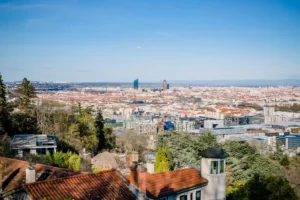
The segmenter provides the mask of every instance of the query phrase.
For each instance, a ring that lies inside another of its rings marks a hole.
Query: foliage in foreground
[[[155,172],[157,173],[170,171],[170,164],[169,164],[170,162],[167,157],[167,153],[165,148],[161,147],[162,148],[159,148],[156,154],[156,160],[154,168],[155,166]]]
[[[0,73],[0,136],[8,133],[9,131],[9,125],[8,116],[9,116],[7,107],[6,96],[6,88],[5,84],[4,84],[2,79],[2,75]]]
[[[245,184],[242,182],[238,182],[232,187],[228,187],[226,193],[226,199],[229,200],[259,200],[257,199],[264,200],[296,200],[297,198],[295,193],[289,184],[287,180],[282,177],[274,176],[267,176],[256,174]]]
[[[247,199],[271,199],[295,199],[295,192],[288,182],[284,177],[285,168],[289,163],[288,159],[280,151],[274,156],[277,158],[261,155],[255,147],[244,141],[228,141],[222,144],[217,143],[215,136],[209,133],[199,136],[194,137],[189,135],[172,132],[168,132],[158,136],[157,143],[157,155],[161,153],[162,148],[167,145],[173,157],[173,164],[175,169],[185,167],[190,164],[194,164],[200,166],[201,162],[198,153],[203,150],[213,146],[221,147],[223,149],[230,155],[226,160],[227,186],[228,186],[227,191],[228,199],[240,200]],[[295,171],[289,173],[295,175],[296,171]]]
[[[39,154],[32,155],[28,155],[25,159],[30,162],[39,163],[47,165],[52,165],[57,167],[64,168],[72,170],[80,170],[80,159],[79,155],[76,154],[71,152],[70,151],[66,153],[60,152],[59,151],[51,155],[49,152],[45,155],[37,155]]]
[[[188,165],[193,164],[200,166],[201,162],[198,153],[203,150],[210,147],[214,146],[218,146],[215,136],[210,133],[206,133],[199,137],[194,137],[187,134],[172,132],[169,132],[158,135],[156,149],[167,147],[171,153],[172,157],[171,163],[169,163],[172,169],[177,169],[188,166]]]
[[[279,176],[283,177],[284,173],[284,169],[278,162],[260,154],[256,148],[251,146],[247,142],[241,141],[228,141],[223,144],[222,143],[222,147],[229,155],[226,161],[227,166],[231,169],[232,177],[234,178],[233,182],[229,183],[229,186],[233,184],[238,181],[246,182],[252,178],[254,174],[259,174],[267,176]]]

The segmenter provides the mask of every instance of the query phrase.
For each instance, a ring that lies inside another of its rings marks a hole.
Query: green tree
[[[288,166],[290,163],[287,155],[284,155],[283,152],[282,148],[280,146],[281,143],[279,139],[278,139],[276,143],[276,151],[269,156],[272,159],[279,162],[282,166]]]
[[[0,135],[0,156],[7,157],[13,157],[14,153],[10,148],[10,146],[11,138],[6,134],[4,135]]]
[[[68,169],[76,170],[80,170],[80,159],[79,155],[71,153],[72,154],[68,154],[70,155],[67,162],[68,162]]]
[[[104,121],[103,116],[101,110],[98,110],[97,115],[95,121],[96,135],[98,139],[98,145],[97,150],[98,152],[102,150],[104,148],[105,144],[105,140],[104,125]]]
[[[243,199],[254,200],[260,199],[261,200],[296,200],[297,198],[295,193],[289,184],[287,180],[282,177],[274,176],[266,176],[259,174],[255,174],[246,184],[238,184],[232,189],[227,192],[227,198],[225,199],[232,200],[239,200]]]
[[[212,146],[218,146],[215,136],[209,133],[204,134],[200,136],[193,137],[189,135],[183,133],[171,132],[167,132],[162,134],[158,134],[157,138],[157,142],[156,149],[162,148],[167,145],[172,156],[172,162],[171,169],[177,169],[188,166],[188,165],[193,164],[200,166],[200,160],[198,154],[198,152]]]
[[[169,165],[166,153],[164,149],[163,148],[159,148],[156,154],[156,160],[154,168],[155,166],[155,172],[157,173],[170,171]]]
[[[77,121],[77,125],[80,139],[82,140],[83,147],[87,149],[89,152],[94,151],[98,144],[98,140],[96,134],[96,130],[94,125],[95,121],[91,114],[90,114],[87,112],[82,112],[82,114],[78,117]]]
[[[217,140],[215,134],[214,136],[211,132],[207,132],[203,134],[202,133],[200,137],[196,138],[195,145],[195,147],[197,150],[199,152],[206,149],[211,147],[216,146],[216,147],[220,145],[218,143]]]
[[[167,167],[171,170],[173,170],[174,164],[173,160],[173,156],[168,146],[169,145],[164,145],[164,147],[163,148],[167,158],[169,166]]]
[[[2,79],[2,75],[0,73],[0,135],[3,135],[9,132],[9,114],[7,109],[6,94],[6,88],[5,84],[4,84]]]
[[[115,133],[114,133],[112,128],[109,128],[105,127],[104,130],[104,134],[105,138],[104,136],[105,140],[104,138],[105,143],[104,145],[104,149],[109,150],[114,149],[116,146],[116,137]]]
[[[232,186],[227,187],[226,190],[226,199],[229,200],[248,200],[247,197],[245,185],[242,181],[239,181],[237,182]]]
[[[97,114],[94,125],[95,125],[96,133],[96,135],[98,139],[98,145],[97,152],[104,150],[108,150],[112,149],[116,147],[116,136],[111,128],[104,128],[104,120],[101,112],[100,109],[97,113]]]
[[[21,101],[23,106],[25,106],[25,108],[27,108],[30,102],[31,97],[32,98],[34,98],[36,97],[36,93],[35,88],[30,82],[27,78],[24,78],[21,85],[18,88],[18,90],[20,94]]]
[[[238,181],[246,182],[252,178],[254,174],[259,174],[265,176],[279,176],[283,177],[284,173],[284,169],[279,163],[278,161],[275,161],[265,156],[261,155],[255,147],[251,146],[247,142],[243,141],[228,141],[222,144],[222,148],[229,154],[229,158],[226,159],[226,165],[230,170],[234,179],[231,185]]]
[[[15,113],[11,114],[10,119],[11,117],[11,122],[12,130],[10,135],[19,134],[34,134],[39,133],[39,130],[37,124],[37,119],[34,113],[35,112],[17,112],[19,113]]]
[[[283,155],[283,156],[280,161],[280,164],[283,166],[288,166],[290,163],[289,159],[287,155]]]

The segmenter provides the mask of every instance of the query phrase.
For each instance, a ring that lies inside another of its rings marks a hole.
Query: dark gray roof
[[[224,150],[214,147],[210,147],[212,148],[209,148],[200,152],[199,155],[205,158],[215,158],[224,159],[229,156]]]
[[[41,134],[16,134],[10,144],[11,149],[22,149],[41,148],[50,148],[57,147],[56,141],[54,137],[52,136]]]

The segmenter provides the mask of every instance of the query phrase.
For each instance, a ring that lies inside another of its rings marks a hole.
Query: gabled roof
[[[13,159],[4,157],[0,157],[0,162],[3,166],[3,170],[2,174],[3,180],[3,191],[2,195],[6,195],[4,194],[12,191],[21,188],[25,185],[25,170],[28,165],[28,162],[21,160]],[[37,181],[42,180],[59,178],[64,177],[77,175],[82,173],[86,173],[87,172],[74,171],[45,165],[39,164],[35,164],[36,174]]]
[[[193,168],[186,168],[188,169],[183,169],[166,172],[151,174],[147,172],[146,177],[146,186],[147,196],[152,198],[156,198],[164,196],[169,194],[174,193],[181,191],[198,186],[205,186],[208,182],[207,180],[202,177],[201,177],[200,173],[197,169]],[[134,184],[132,176],[129,176],[125,178],[127,178],[131,184]]]
[[[68,199],[66,198],[85,200],[100,200],[136,200],[137,198],[130,190],[127,185],[127,182],[122,177],[119,171],[114,169],[100,172],[63,178],[32,183],[26,185],[26,190],[32,199],[33,200],[38,200],[42,199],[53,200]]]

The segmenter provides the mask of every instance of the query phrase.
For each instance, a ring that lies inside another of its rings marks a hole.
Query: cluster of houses
[[[40,200],[45,199],[49,200],[68,199],[105,199],[109,200],[116,199],[124,200],[145,199],[178,200],[221,200],[226,198],[225,190],[226,186],[225,160],[228,155],[223,150],[214,147],[200,152],[201,167],[191,165],[184,168],[166,172],[159,173],[155,173],[153,163],[142,164],[137,162],[138,156],[133,152],[129,160],[130,164],[129,173],[124,173],[118,169],[118,165],[109,152],[102,153],[90,159],[92,164],[99,167],[108,165],[108,168],[96,173],[88,171],[83,166],[80,171],[69,170],[46,165],[31,163],[22,160],[0,157],[0,199],[9,200]],[[12,142],[12,147],[16,147],[16,143],[19,143],[18,156],[21,156],[21,140],[19,136],[18,140]],[[31,137],[31,144],[25,143],[30,152],[30,145],[38,148]],[[36,138],[36,143],[46,141],[47,137],[41,138]],[[48,149],[49,143],[45,142]],[[25,150],[23,145],[23,152]]]

